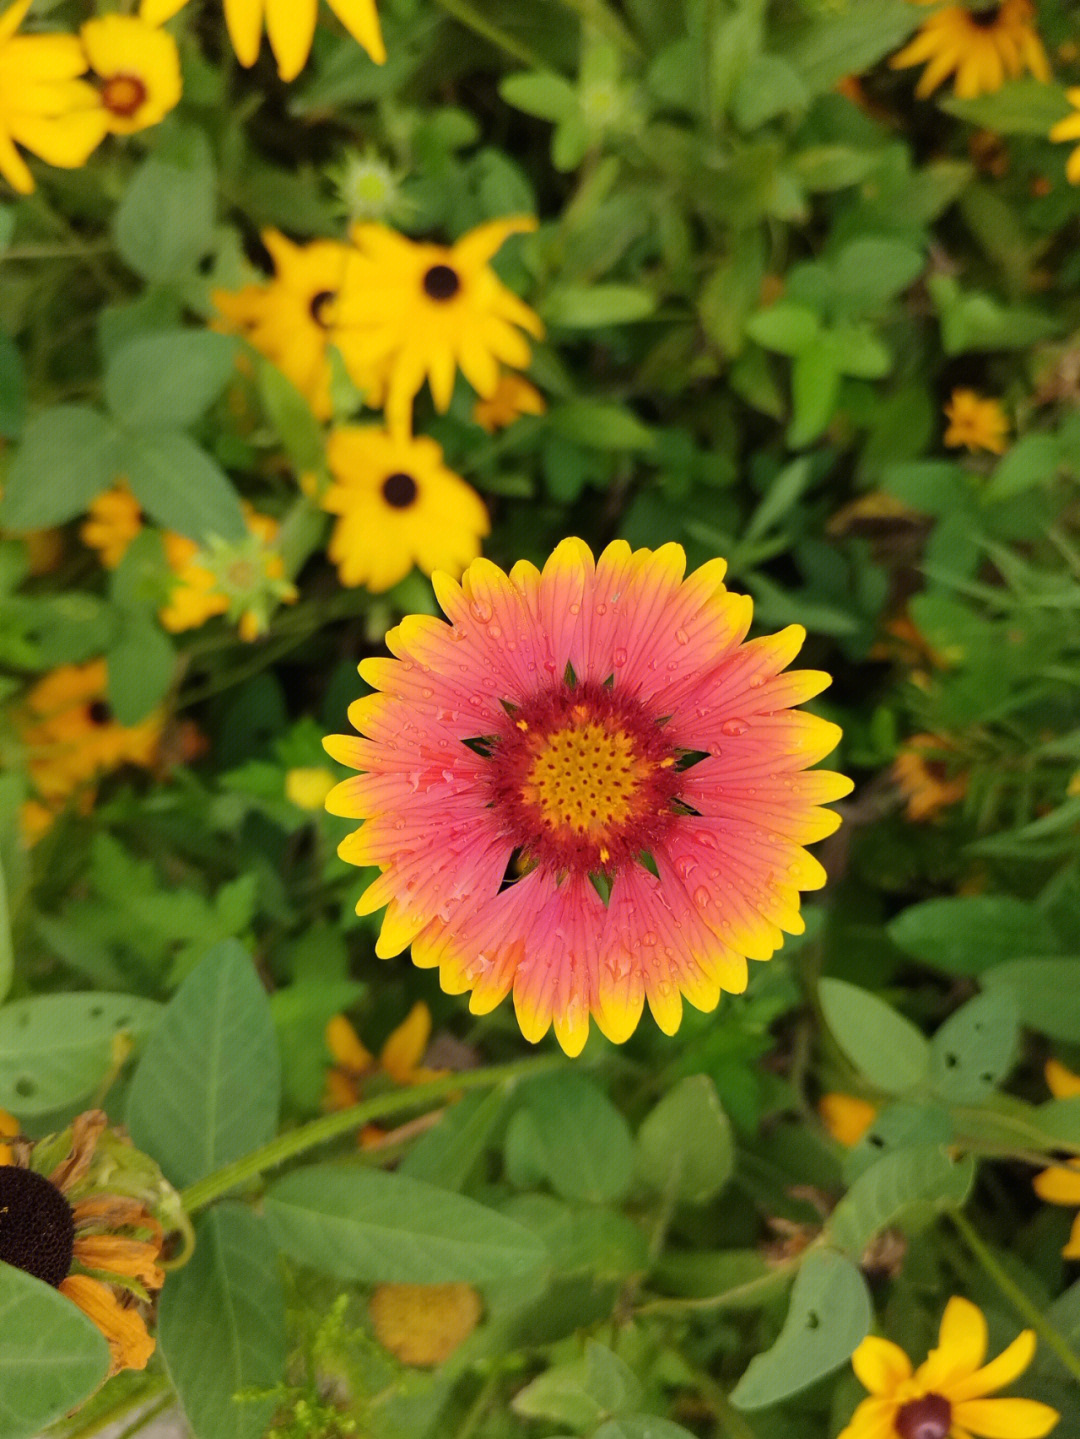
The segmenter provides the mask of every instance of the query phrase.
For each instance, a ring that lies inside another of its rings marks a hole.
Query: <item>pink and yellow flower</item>
[[[484,558],[472,562],[459,583],[438,572],[432,582],[448,621],[410,615],[386,635],[393,658],[365,659],[359,672],[376,692],[352,704],[349,717],[362,736],[333,736],[324,743],[333,757],[362,773],[339,784],[326,801],[331,812],[366,821],[339,848],[342,859],[383,870],[356,906],[361,914],[386,908],[376,953],[389,958],[410,946],[418,967],[437,967],[447,993],[471,992],[472,1013],[489,1013],[511,990],[522,1033],[535,1043],[552,1027],[568,1054],[581,1052],[592,1015],[607,1038],[621,1043],[634,1031],[646,1001],[662,1030],[673,1034],[681,1021],[682,996],[706,1012],[747,983],[747,958],[769,959],[788,933],[802,933],[798,891],[824,885],[823,868],[802,846],[834,832],[840,818],[819,806],[849,793],[852,784],[838,773],[804,771],[836,747],[838,726],[793,708],[830,683],[821,672],[783,673],[806,637],[800,625],[746,644],[753,602],[723,588],[724,561],[712,560],[684,580],[686,556],[678,544],[636,551],[616,540],[596,560],[581,539],[559,544],[542,571],[523,561],[506,574]]]

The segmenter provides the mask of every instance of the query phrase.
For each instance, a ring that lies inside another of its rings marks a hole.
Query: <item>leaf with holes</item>
[[[900,1101],[883,1108],[867,1131],[845,1156],[843,1169],[845,1181],[850,1185],[863,1173],[887,1154],[918,1145],[946,1145],[953,1137],[953,1124],[947,1110],[941,1105]]]
[[[941,1025],[931,1042],[931,1078],[935,1089],[947,1102],[959,1104],[980,1104],[1005,1079],[1014,1062],[1019,1032],[1019,1017],[1016,999],[1010,986],[1002,986],[987,991],[971,1000]]]
[[[958,1208],[965,1202],[974,1178],[974,1163],[970,1156],[959,1163],[952,1162],[944,1147],[937,1145],[920,1145],[887,1154],[858,1178],[830,1215],[825,1228],[826,1237],[857,1260],[877,1233],[894,1224],[927,1218],[945,1209]]]
[[[153,1046],[143,1057],[133,1077],[128,1099],[127,1122],[136,1145],[153,1155],[174,1185],[186,1185],[270,1139],[276,1133],[280,1094],[280,1062],[269,1002],[248,954],[236,940],[226,940],[214,946],[183,983],[169,1005]]]
[[[877,996],[841,980],[824,978],[819,985],[821,1007],[827,1024],[837,1043],[857,1069],[875,1086],[889,1093],[900,1093],[920,1083],[928,1073],[930,1052],[929,1044],[918,1028]]]
[[[772,1405],[804,1389],[845,1363],[869,1330],[872,1317],[871,1299],[864,1279],[853,1261],[828,1249],[809,1254],[800,1267],[793,1289],[789,1311],[778,1339],[769,1350],[753,1359],[730,1398],[741,1409],[756,1409]]]
[[[112,1063],[113,1047],[120,1036],[141,1041],[156,1027],[164,1010],[157,1002],[129,995],[106,993],[78,993],[66,995],[45,995],[20,999],[0,1008],[0,1106],[21,1117],[47,1113],[86,1099],[98,1087]]]
[[[1065,1042],[1080,1042],[1080,958],[1072,957],[1051,958],[1014,959],[986,971],[980,981],[990,990],[1003,986],[1011,989],[1017,1003],[1021,1022],[1040,1033]]]

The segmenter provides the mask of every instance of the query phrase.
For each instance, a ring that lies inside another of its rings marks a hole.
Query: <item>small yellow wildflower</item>
[[[1068,1241],[1061,1252],[1065,1258],[1080,1259],[1080,1159],[1071,1159],[1065,1165],[1057,1166],[1041,1171],[1032,1182],[1039,1197],[1048,1203],[1079,1207]],[[1080,1095],[1080,1075],[1073,1073],[1058,1061],[1050,1058],[1046,1064],[1044,1072],[1048,1086],[1055,1098],[1068,1098]]]
[[[134,16],[108,14],[84,23],[79,34],[91,69],[101,80],[100,99],[109,131],[118,134],[130,134],[157,124],[178,104],[182,91],[179,51],[173,36]]]
[[[369,1302],[369,1312],[376,1337],[381,1345],[408,1367],[433,1367],[445,1362],[474,1330],[483,1312],[480,1296],[471,1285],[464,1283],[438,1284],[381,1284],[374,1289]]]
[[[103,566],[108,569],[114,569],[120,564],[130,545],[143,528],[143,513],[140,505],[125,483],[121,482],[93,500],[88,508],[87,517],[79,531],[80,538],[87,547],[96,550]]]
[[[1080,140],[1080,87],[1072,87],[1066,91],[1068,100],[1073,109],[1072,113],[1054,124],[1049,131],[1049,139],[1056,142]],[[1071,153],[1066,163],[1066,175],[1069,182],[1075,185],[1080,184],[1080,144]]]
[[[496,389],[487,397],[478,399],[474,406],[472,414],[473,420],[489,433],[505,428],[524,415],[542,415],[546,409],[546,403],[541,393],[532,384],[516,373],[507,371],[500,376]]]
[[[291,768],[285,775],[285,793],[288,800],[299,808],[309,811],[319,811],[323,809],[326,797],[337,782],[336,776],[323,766]]]
[[[906,814],[908,819],[917,822],[930,819],[942,810],[959,802],[967,792],[968,776],[967,771],[958,771],[951,765],[948,756],[956,747],[942,736],[923,733],[910,736],[901,749],[892,767],[893,778],[906,798]]]
[[[933,93],[951,73],[954,77],[954,93],[961,99],[997,92],[1007,79],[1016,78],[1026,70],[1045,83],[1051,78],[1049,63],[1034,25],[1035,11],[1030,0],[1004,0],[1001,4],[978,10],[959,5],[947,5],[929,17],[913,40],[889,61],[893,69],[927,64],[916,86],[915,95],[922,99]]]
[[[981,449],[997,454],[1003,453],[1007,446],[1009,422],[998,399],[980,397],[974,390],[960,388],[953,391],[950,401],[943,408],[949,424],[944,436],[944,444],[949,447],[965,447],[972,452]]]
[[[174,633],[201,626],[213,616],[224,615],[237,624],[240,638],[249,643],[266,631],[272,606],[278,603],[293,603],[298,595],[295,587],[284,578],[284,562],[274,546],[280,528],[277,520],[243,506],[249,536],[236,544],[214,541],[204,548],[185,536],[167,532],[163,537],[166,559],[174,577],[167,603],[158,612],[163,627]]]
[[[391,1032],[376,1059],[361,1041],[352,1025],[343,1014],[334,1015],[327,1023],[324,1039],[334,1063],[327,1073],[324,1107],[331,1110],[346,1108],[358,1102],[366,1082],[382,1073],[399,1086],[412,1086],[444,1077],[449,1071],[424,1067],[422,1062],[430,1040],[432,1021],[428,1006],[421,1001],[413,1005],[405,1019]],[[377,1145],[385,1132],[376,1125],[366,1125],[360,1135],[361,1147]]]
[[[818,1112],[829,1134],[839,1143],[848,1147],[855,1146],[873,1123],[878,1113],[878,1106],[851,1094],[831,1092],[822,1095],[818,1102]]]

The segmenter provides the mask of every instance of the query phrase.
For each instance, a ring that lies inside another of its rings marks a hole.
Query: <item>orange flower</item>
[[[848,1147],[855,1146],[873,1123],[878,1113],[878,1106],[856,1096],[844,1093],[830,1092],[822,1095],[818,1102],[818,1112],[828,1132],[839,1143]]]
[[[381,1072],[399,1086],[417,1085],[443,1077],[450,1071],[425,1068],[421,1062],[428,1046],[432,1024],[430,1010],[421,1000],[413,1006],[403,1022],[391,1032],[376,1059],[360,1040],[351,1024],[343,1014],[333,1016],[326,1025],[325,1040],[335,1065],[328,1070],[324,1106],[330,1110],[346,1108],[358,1102],[364,1085]],[[361,1133],[361,1144],[366,1147],[377,1143],[384,1133],[377,1125],[367,1125]]]
[[[953,391],[950,401],[944,406],[944,412],[950,423],[944,434],[944,444],[948,447],[965,447],[971,452],[981,449],[999,455],[1006,449],[1009,422],[998,399],[980,397],[974,390],[960,388]]]
[[[962,800],[967,791],[968,775],[966,771],[957,772],[951,768],[949,756],[955,752],[955,746],[943,737],[924,733],[911,736],[899,753],[892,767],[893,778],[907,799],[906,812],[908,818],[917,822],[931,818],[942,810]]]

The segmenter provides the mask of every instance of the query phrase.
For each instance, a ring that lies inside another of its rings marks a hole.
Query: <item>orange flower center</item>
[[[108,78],[102,89],[102,101],[105,107],[115,114],[127,118],[135,114],[147,98],[147,87],[139,76],[119,74]]]
[[[532,861],[545,863],[559,873],[599,873],[638,860],[643,852],[649,852],[675,816],[672,806],[679,785],[675,759],[656,720],[637,702],[601,684],[562,683],[541,691],[508,714],[503,732],[473,742],[492,762],[491,778],[494,803],[517,847]]]
[[[74,1241],[74,1221],[71,1209],[63,1195],[49,1180],[32,1171],[6,1165],[0,1167],[0,1259],[56,1288],[66,1277],[71,1265]]]
[[[459,291],[461,283],[460,277],[451,266],[444,264],[436,264],[428,269],[423,278],[423,289],[429,298],[439,301],[448,301]]]
[[[950,1402],[940,1394],[932,1393],[903,1405],[896,1415],[894,1422],[895,1433],[902,1439],[948,1439],[952,1420],[952,1408]]]

